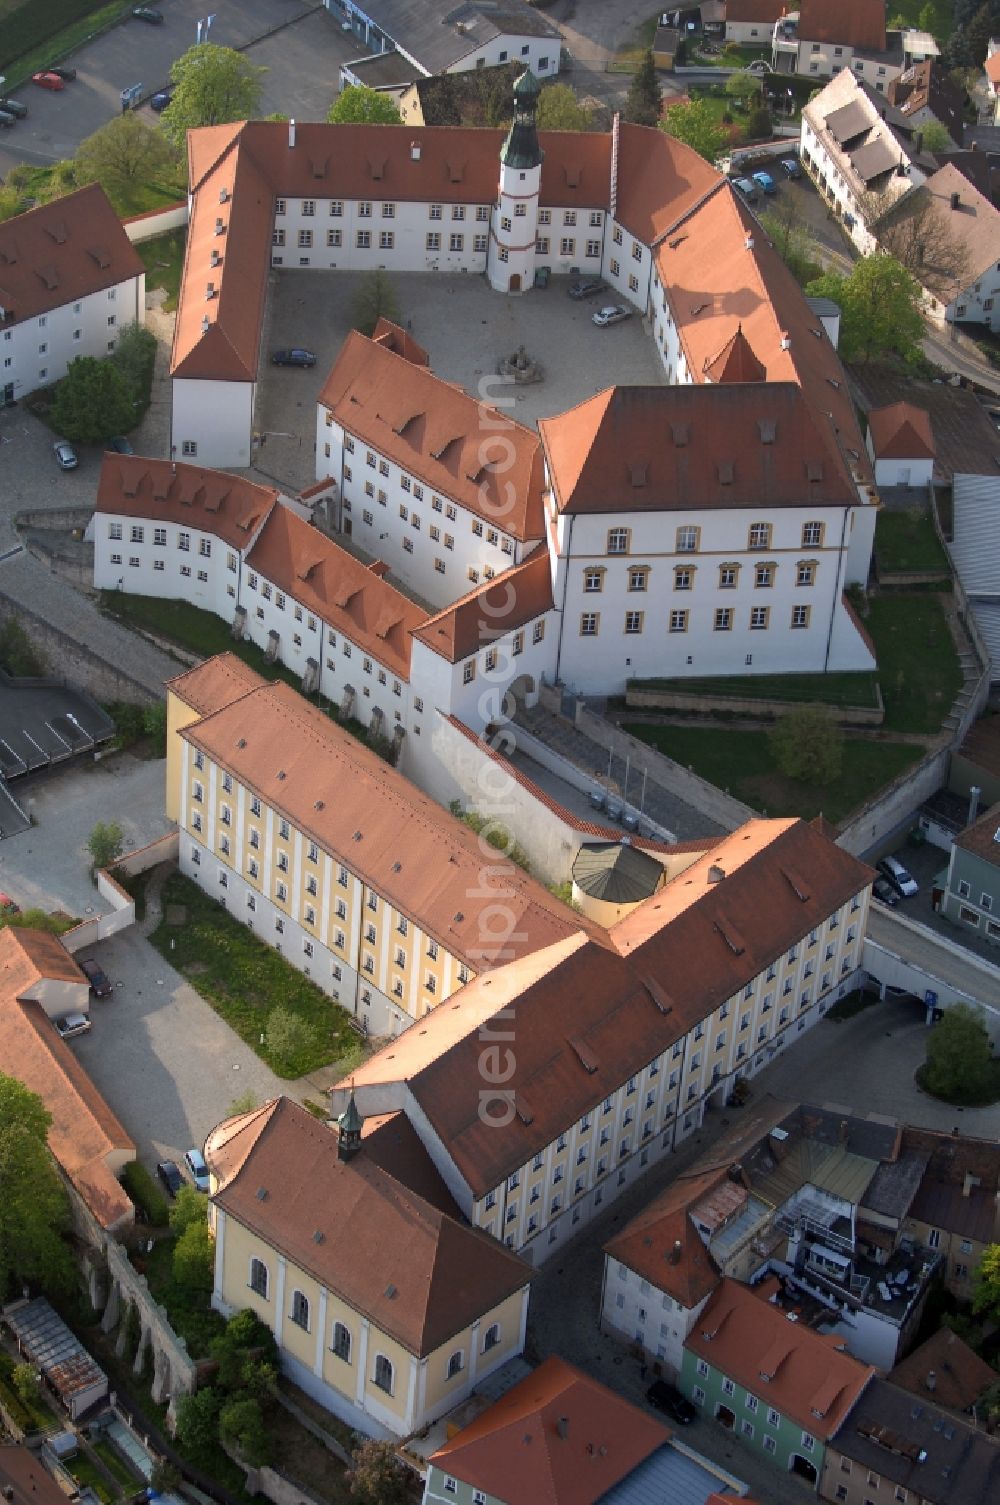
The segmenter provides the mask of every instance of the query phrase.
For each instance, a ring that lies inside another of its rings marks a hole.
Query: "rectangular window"
[[[694,552],[698,550],[699,536],[699,528],[694,526],[684,526],[677,529],[676,534],[676,552]]]
[[[714,631],[728,631],[732,629],[733,615],[732,609],[728,608],[720,608],[715,610],[714,617]]]
[[[452,252],[462,252],[464,248],[464,237],[462,234],[454,233],[449,236],[449,250]]]
[[[356,232],[356,247],[359,249],[369,249],[371,245],[371,233],[366,230],[360,230]]]
[[[771,541],[771,524],[759,522],[750,526],[748,538],[748,549],[755,550],[769,548]]]
[[[392,250],[394,247],[394,232],[384,230],[380,232],[379,243],[380,249],[387,250]]]
[[[597,636],[599,628],[599,613],[582,613],[580,620],[580,635],[587,636]]]
[[[753,607],[750,612],[750,626],[751,630],[765,630],[768,626],[769,607]]]
[[[342,246],[342,231],[339,228],[335,229],[328,229],[327,233],[326,242],[328,248],[338,248]]]
[[[625,528],[614,528],[608,531],[607,542],[607,554],[612,555],[627,554],[629,546],[629,530]]]
[[[644,613],[640,611],[630,611],[625,613],[625,634],[640,634],[643,629],[643,623]]]
[[[807,628],[809,624],[810,610],[812,609],[806,605],[797,605],[792,608],[791,619],[791,628]]]

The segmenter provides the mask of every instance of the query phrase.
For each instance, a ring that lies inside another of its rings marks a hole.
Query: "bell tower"
[[[348,1161],[357,1153],[361,1146],[361,1139],[364,1120],[357,1107],[352,1085],[350,1097],[346,1109],[337,1119],[338,1145],[338,1158],[343,1161]]]
[[[487,270],[491,286],[498,291],[520,294],[533,286],[541,168],[543,155],[538,143],[536,114],[540,88],[538,80],[529,69],[516,80],[514,87],[514,117],[501,151],[498,201],[493,212]]]

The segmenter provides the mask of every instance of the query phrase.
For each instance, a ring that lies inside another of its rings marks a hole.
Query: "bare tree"
[[[935,298],[946,303],[969,281],[972,273],[971,259],[967,243],[952,227],[945,212],[924,187],[917,187],[901,198],[873,192],[863,195],[859,201],[860,214],[881,250],[894,258]]]

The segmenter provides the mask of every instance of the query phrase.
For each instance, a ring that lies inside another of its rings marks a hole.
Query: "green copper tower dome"
[[[514,118],[500,155],[500,161],[505,166],[521,171],[540,167],[544,156],[537,141],[536,113],[540,89],[539,81],[529,68],[514,83]]]

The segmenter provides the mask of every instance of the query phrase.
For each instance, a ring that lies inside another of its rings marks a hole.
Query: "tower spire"
[[[338,1155],[341,1160],[349,1160],[360,1148],[364,1120],[357,1106],[354,1093],[354,1085],[352,1078],[350,1095],[346,1110],[337,1118],[338,1134]]]
[[[534,169],[540,166],[544,155],[539,146],[536,123],[536,114],[540,88],[539,81],[528,68],[514,83],[514,117],[508,134],[501,150],[500,159],[504,166],[520,170]]]

